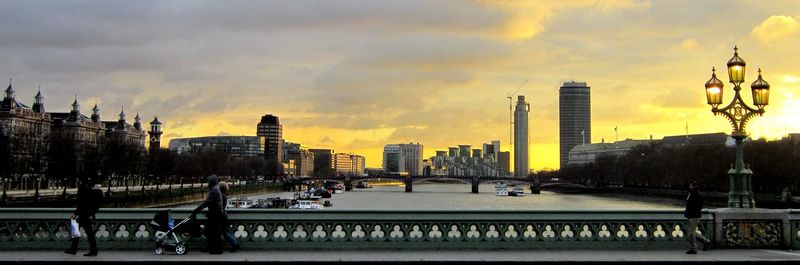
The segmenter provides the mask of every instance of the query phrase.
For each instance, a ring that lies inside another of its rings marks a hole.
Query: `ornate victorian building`
[[[59,182],[52,177],[74,177],[78,172],[101,168],[101,165],[86,165],[93,162],[83,161],[89,156],[104,157],[104,147],[111,141],[139,147],[144,151],[147,136],[141,125],[138,113],[133,124],[126,123],[125,112],[121,112],[117,121],[101,121],[100,110],[96,103],[89,118],[80,112],[80,105],[76,96],[69,112],[45,112],[44,98],[40,90],[35,96],[32,108],[17,101],[13,87],[10,83],[0,106],[0,159],[0,177],[5,189],[31,189],[38,184],[43,188]],[[39,179],[51,171],[58,171],[66,176],[49,176],[45,179]],[[47,169],[54,166],[53,170]]]
[[[51,116],[44,111],[43,101],[44,99],[40,92],[34,97],[34,103],[32,108],[17,101],[15,97],[15,92],[10,81],[0,106],[0,161],[0,177],[7,178],[13,173],[23,171],[28,172],[25,178],[28,180],[31,175],[42,175],[47,168],[47,157],[51,132]],[[19,182],[20,188],[27,188],[31,186],[31,181]],[[3,184],[9,180],[6,179]]]

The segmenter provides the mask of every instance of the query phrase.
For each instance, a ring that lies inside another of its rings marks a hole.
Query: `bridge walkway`
[[[97,257],[84,257],[80,255],[73,256],[64,254],[59,251],[0,251],[0,263],[32,264],[53,263],[89,263],[93,264],[150,263],[219,263],[303,263],[307,264],[322,263],[355,263],[368,264],[385,262],[390,263],[455,263],[459,264],[488,263],[529,263],[534,264],[575,263],[595,262],[600,263],[645,263],[649,264],[666,263],[704,264],[713,263],[736,263],[753,262],[777,264],[800,264],[800,252],[784,250],[733,249],[718,249],[687,256],[683,250],[531,250],[470,251],[444,250],[362,251],[298,251],[294,250],[278,251],[264,251],[244,250],[234,253],[225,252],[221,255],[213,255],[191,250],[184,255],[180,256],[174,254],[156,255],[150,251],[101,251]]]

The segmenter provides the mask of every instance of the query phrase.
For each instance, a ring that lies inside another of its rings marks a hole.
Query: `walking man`
[[[208,177],[208,192],[207,199],[201,204],[193,210],[192,217],[204,209],[208,207],[208,212],[206,213],[205,232],[209,254],[213,254],[215,255],[222,254],[222,235],[224,219],[224,211],[223,198],[219,188],[217,176],[212,175]]]
[[[700,194],[697,190],[697,183],[693,181],[689,183],[689,193],[686,200],[687,200],[684,216],[688,219],[689,224],[688,229],[690,248],[685,254],[696,254],[697,242],[698,237],[703,243],[703,251],[707,251],[711,243],[711,241],[703,236],[697,229],[699,225],[699,221],[701,216],[701,211],[703,207],[703,200]]]
[[[90,250],[88,253],[84,254],[84,256],[97,256],[98,252],[96,242],[96,237],[94,229],[92,227],[92,223],[95,219],[95,215],[100,208],[103,198],[102,190],[97,188],[93,189],[90,181],[82,181],[77,194],[77,204],[76,209],[70,218],[73,219],[77,219],[78,224],[85,232],[89,244]],[[63,252],[67,254],[74,255],[77,253],[77,248],[80,241],[80,237],[71,239],[71,247]]]
[[[229,185],[225,182],[220,182],[219,184],[220,190],[222,194],[223,200],[223,219],[224,217],[223,226],[223,237],[228,243],[231,247],[231,252],[235,252],[241,248],[233,233],[229,230],[228,219],[227,206]]]

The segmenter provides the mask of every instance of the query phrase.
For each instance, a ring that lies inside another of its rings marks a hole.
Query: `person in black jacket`
[[[703,198],[697,190],[697,182],[689,182],[689,193],[686,200],[687,200],[684,216],[688,219],[689,224],[688,229],[690,248],[686,253],[689,254],[696,254],[697,242],[698,238],[703,241],[703,249],[705,252],[709,248],[711,241],[703,236],[697,229],[699,224],[699,220],[701,216],[701,211],[703,207]]]
[[[222,229],[223,238],[228,242],[231,247],[231,252],[235,252],[241,248],[233,233],[229,229],[228,224],[229,226],[227,207],[227,203],[228,199],[227,199],[229,188],[229,184],[225,182],[221,182],[218,184],[222,194],[223,200],[223,215],[224,219]]]
[[[224,208],[222,195],[218,185],[218,178],[214,175],[208,176],[208,186],[209,190],[207,198],[204,202],[194,209],[192,216],[194,219],[195,215],[207,207],[208,209],[206,214],[205,231],[207,242],[208,250],[210,254],[222,254],[222,234],[224,222]]]
[[[98,253],[96,243],[96,238],[94,229],[92,227],[92,223],[95,219],[95,215],[99,209],[103,198],[102,190],[98,189],[92,189],[92,184],[88,181],[82,181],[78,189],[77,198],[77,206],[70,219],[77,219],[77,222],[84,231],[89,242],[90,252],[83,255],[86,256],[96,256]],[[77,249],[80,239],[80,237],[72,239],[71,246],[68,250],[64,251],[67,254],[75,255],[77,253]]]

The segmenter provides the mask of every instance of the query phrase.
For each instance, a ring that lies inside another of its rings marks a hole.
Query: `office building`
[[[480,149],[472,149],[472,157],[478,159],[483,158],[482,154],[482,150]]]
[[[487,143],[483,144],[483,153],[484,157],[490,157],[494,159],[496,161],[498,154],[500,151],[500,142],[499,140],[495,140],[490,143]]]
[[[295,169],[293,175],[298,176],[304,177],[313,176],[314,170],[314,154],[309,150],[307,146],[297,143],[293,143],[284,141],[283,148],[283,154],[284,162],[289,161],[293,161]]]
[[[282,127],[277,116],[268,114],[263,116],[257,126],[257,136],[262,137],[265,144],[264,150],[265,166],[265,176],[277,176],[282,175],[283,171],[282,166],[283,157],[282,146],[283,141],[282,136]]]
[[[591,112],[590,89],[586,82],[576,82],[566,82],[559,88],[559,131],[560,164],[561,168],[567,165],[569,158],[569,153],[574,147],[578,145],[591,143]]]
[[[418,143],[411,143],[407,144],[399,144],[403,158],[405,163],[405,167],[406,172],[410,175],[417,176],[421,176],[423,167],[422,161],[423,159],[423,146]]]
[[[519,95],[514,114],[514,176],[519,177],[527,177],[529,173],[529,163],[528,140],[528,118],[530,109],[530,105],[525,100],[525,96]]]
[[[353,173],[353,175],[358,176],[363,176],[365,173],[365,157],[360,155],[352,154],[351,153],[351,158]]]
[[[333,157],[334,159],[334,170],[337,175],[353,175],[353,165],[352,160],[350,154],[344,153],[335,153]]]
[[[225,153],[235,158],[256,157],[262,157],[264,153],[264,143],[262,137],[252,136],[210,136],[208,137],[197,137],[172,139],[169,143],[169,150],[181,154],[186,154],[208,152],[220,152]]]
[[[358,155],[354,154],[341,153],[337,153],[333,155],[334,159],[334,169],[337,175],[356,176],[360,176],[364,174],[365,160],[363,156]]]
[[[506,151],[507,152],[498,152],[497,162],[498,166],[498,169],[501,175],[510,175],[510,152]]]
[[[470,155],[471,145],[458,145],[458,149],[459,157],[470,157]]]
[[[502,173],[494,154],[494,144],[483,144],[485,150],[490,150],[484,155],[484,149],[470,149],[471,145],[458,145],[458,147],[449,147],[447,151],[436,151],[436,156],[432,157],[423,163],[423,174],[439,176],[508,176],[508,173]],[[499,146],[499,141],[495,141],[497,146]]]
[[[313,154],[314,162],[313,174],[316,176],[331,176],[335,174],[334,167],[333,149],[308,149]]]
[[[385,172],[391,174],[398,174],[402,172],[407,172],[405,168],[405,158],[400,146],[396,144],[389,144],[384,147],[383,156],[383,160],[382,167]]]
[[[455,157],[460,156],[458,155],[459,151],[458,147],[448,147],[448,156],[451,157]]]

